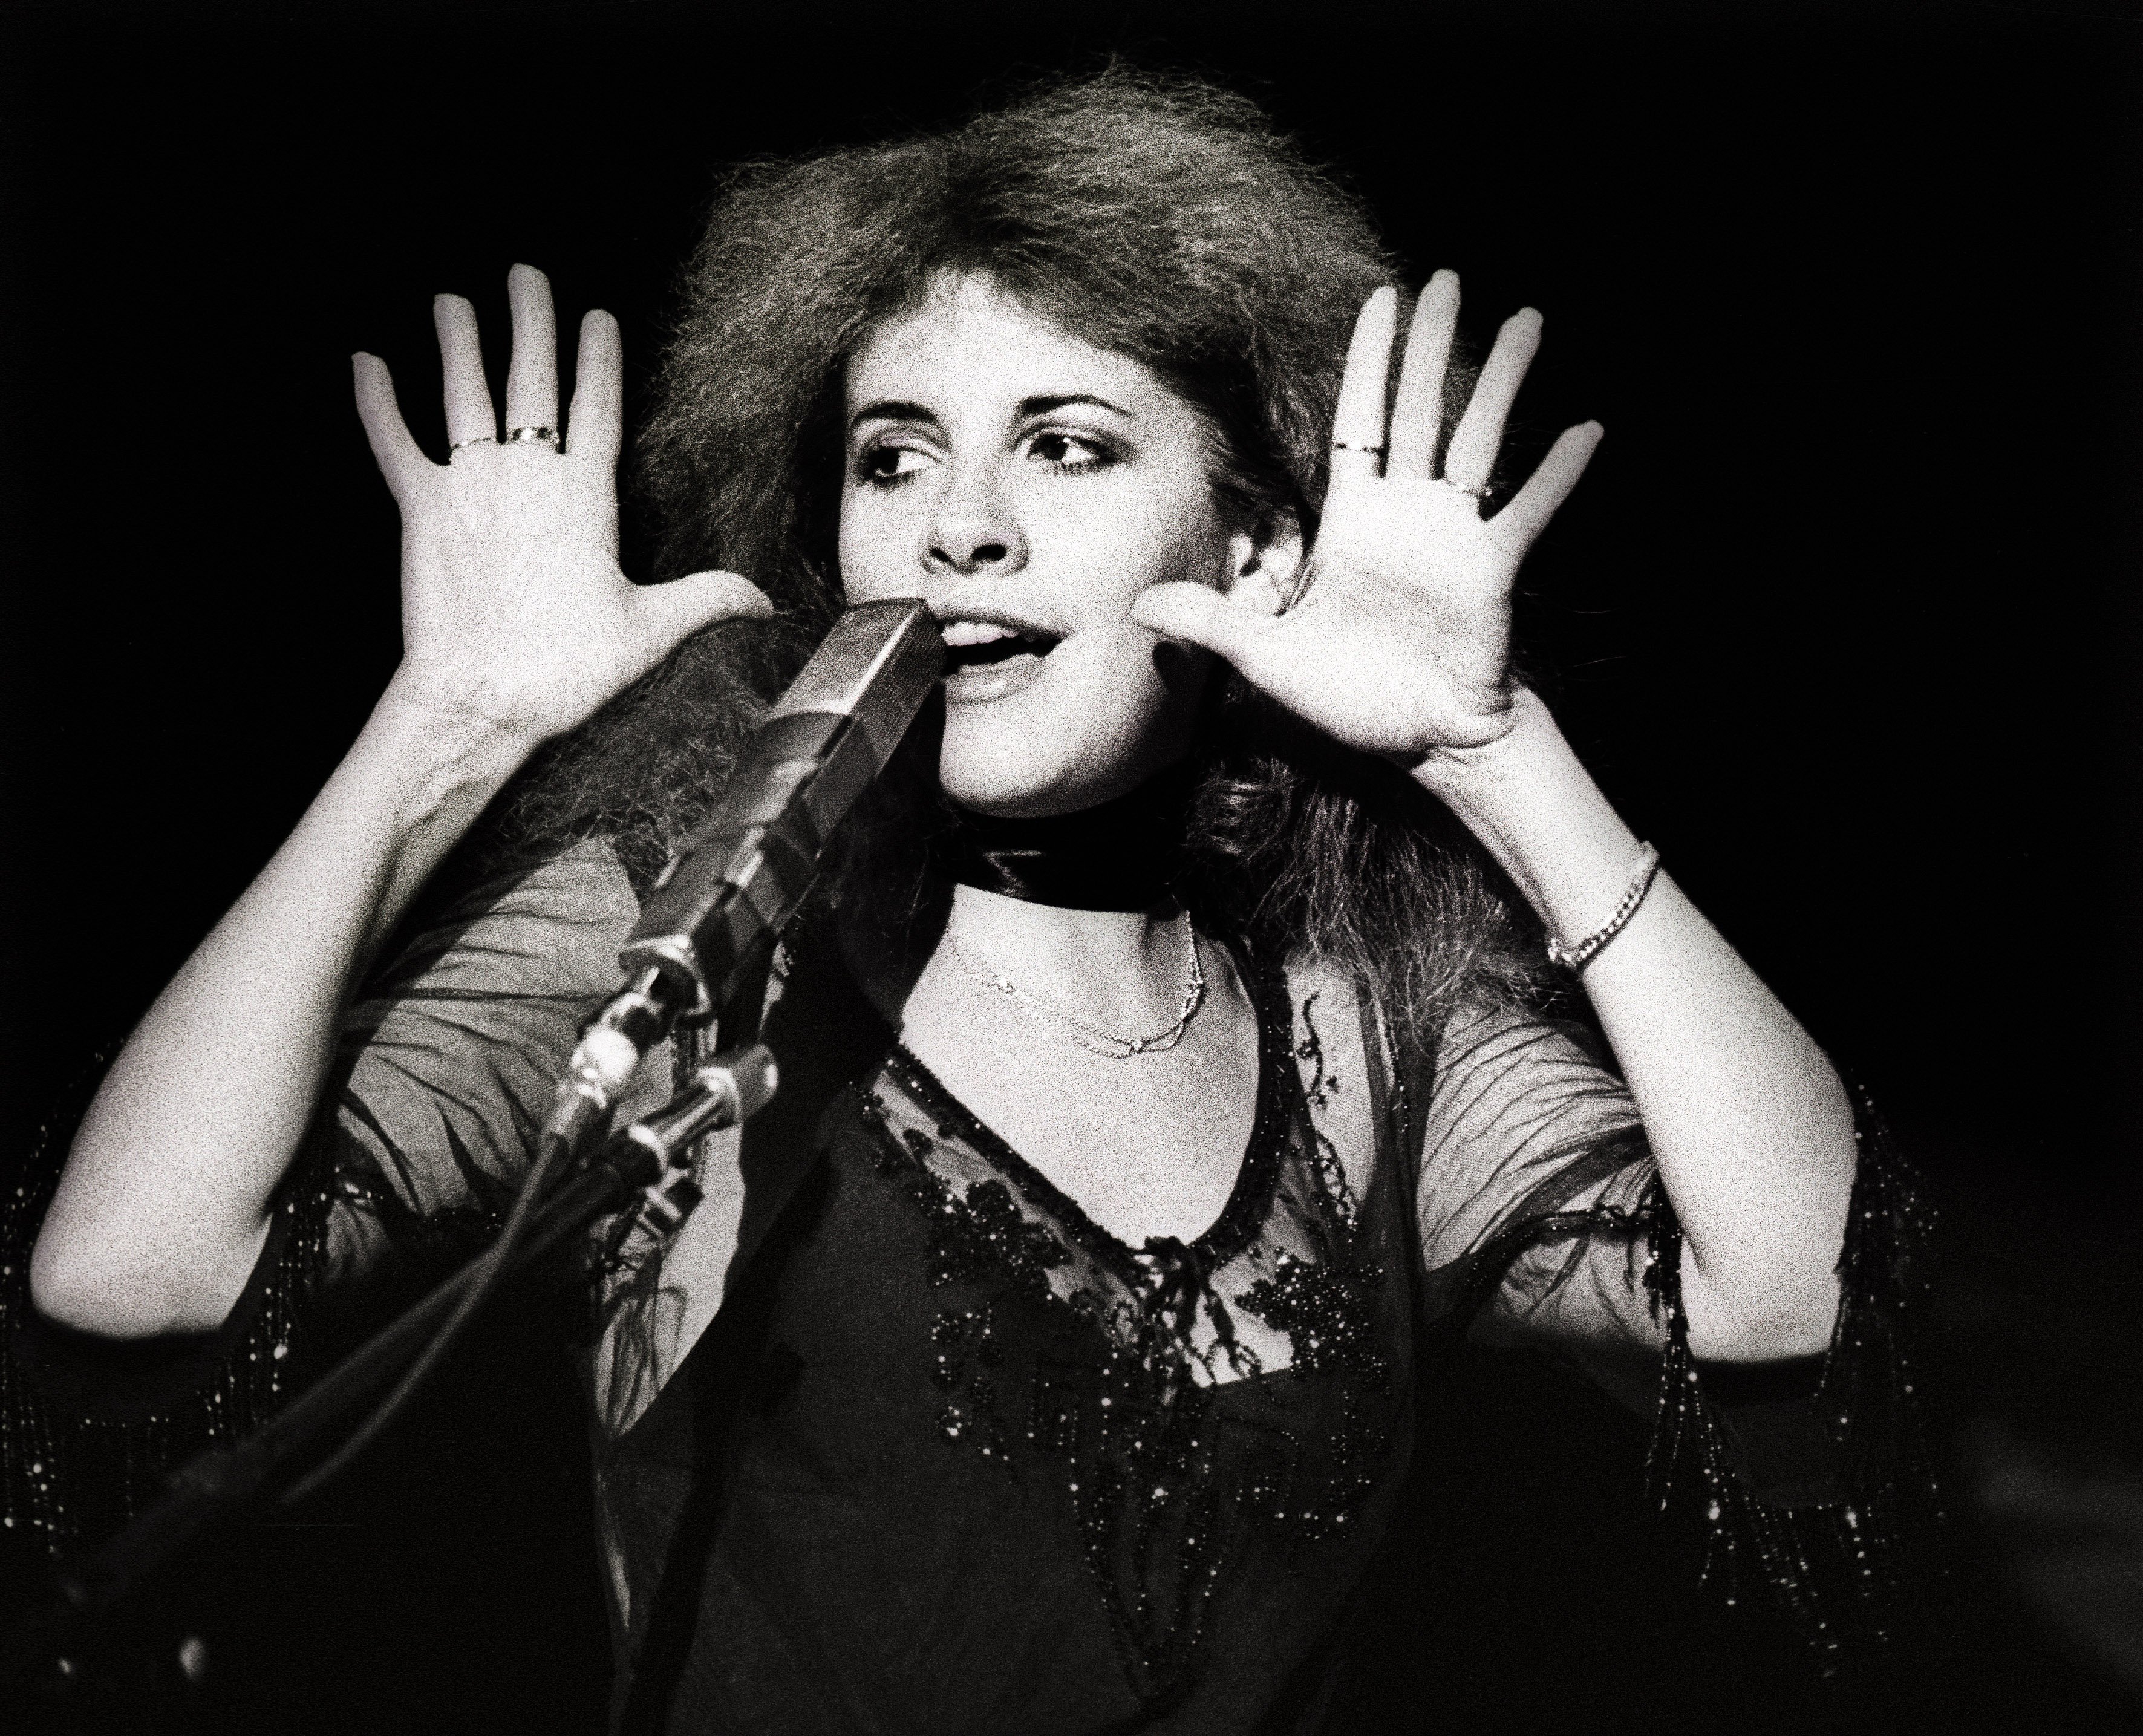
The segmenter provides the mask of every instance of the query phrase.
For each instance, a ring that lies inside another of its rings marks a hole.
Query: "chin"
[[[1126,793],[1144,780],[1163,760],[1146,752],[1111,752],[1099,744],[1075,744],[1052,739],[1044,730],[1018,729],[1010,717],[987,720],[949,714],[940,753],[939,779],[943,794],[955,804],[980,814],[1002,818],[1036,818],[1092,807]]]
[[[981,814],[1005,818],[1031,817],[1075,809],[1091,804],[1081,793],[1081,782],[1061,759],[1036,751],[1037,743],[969,742],[960,739],[968,733],[949,725],[940,754],[939,780],[943,794],[956,805]]]

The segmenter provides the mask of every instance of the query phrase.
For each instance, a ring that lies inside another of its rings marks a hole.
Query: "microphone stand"
[[[297,1477],[312,1448],[339,1426],[353,1422],[393,1377],[414,1360],[470,1287],[483,1278],[487,1257],[481,1253],[387,1325],[245,1439],[201,1452],[170,1476],[162,1496],[93,1553],[59,1570],[44,1606],[13,1633],[0,1660],[0,1682],[32,1679],[48,1691],[65,1693],[77,1684],[82,1671],[69,1653],[89,1623],[116,1611],[167,1564],[206,1536],[275,1496]],[[778,1078],[771,1053],[755,1043],[716,1058],[697,1071],[694,1085],[656,1114],[611,1136],[591,1161],[570,1174],[537,1204],[526,1233],[507,1261],[507,1270],[522,1269],[641,1194],[641,1221],[666,1242],[701,1199],[685,1155],[704,1134],[742,1122],[770,1100]]]

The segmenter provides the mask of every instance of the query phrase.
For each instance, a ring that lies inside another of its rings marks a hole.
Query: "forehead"
[[[846,373],[846,395],[850,409],[882,398],[923,401],[949,394],[965,400],[1001,398],[1008,405],[1031,396],[1086,393],[1103,398],[1135,413],[1156,409],[1174,397],[1142,363],[1086,343],[1034,313],[985,276],[945,274],[934,279],[921,304],[878,325],[854,354]]]

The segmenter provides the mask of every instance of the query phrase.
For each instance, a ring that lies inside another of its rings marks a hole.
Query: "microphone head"
[[[767,723],[806,713],[833,714],[852,718],[870,733],[880,768],[888,759],[943,670],[944,648],[939,624],[920,600],[899,599],[851,606],[840,616],[801,671],[768,714]]]
[[[620,957],[626,970],[658,969],[690,1018],[710,1017],[764,960],[816,877],[819,859],[836,827],[890,758],[942,673],[945,649],[936,619],[919,600],[906,599],[856,606],[844,612],[768,716],[733,773],[711,816],[662,872]]]

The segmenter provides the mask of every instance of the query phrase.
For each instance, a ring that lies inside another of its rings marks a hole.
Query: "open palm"
[[[1157,586],[1140,596],[1135,613],[1142,624],[1224,655],[1255,685],[1345,745],[1413,764],[1438,749],[1482,747],[1500,738],[1512,722],[1507,667],[1511,591],[1522,557],[1576,483],[1601,433],[1596,423],[1566,430],[1527,482],[1500,511],[1484,519],[1479,509],[1517,392],[1538,344],[1541,319],[1528,309],[1505,322],[1437,473],[1444,384],[1459,304],[1457,277],[1439,271],[1420,296],[1387,428],[1386,388],[1397,324],[1398,296],[1388,288],[1370,297],[1357,322],[1335,416],[1330,487],[1299,600],[1276,616],[1192,583]]]
[[[771,612],[758,588],[733,573],[705,572],[656,586],[634,585],[619,568],[616,468],[622,439],[621,352],[616,321],[595,310],[582,323],[570,425],[561,433],[555,316],[547,279],[530,267],[517,265],[508,277],[513,326],[504,438],[486,378],[473,309],[461,297],[441,296],[434,305],[443,364],[450,462],[433,463],[407,431],[385,364],[369,354],[354,359],[358,407],[372,448],[403,515],[403,657],[393,686],[405,700],[497,727],[530,746],[572,727],[671,652],[687,634],[720,618]]]

